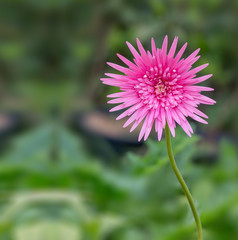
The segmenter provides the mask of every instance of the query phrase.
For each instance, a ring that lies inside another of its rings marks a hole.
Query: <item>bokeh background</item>
[[[209,124],[205,126],[191,122],[196,134],[189,139],[178,126],[173,144],[176,159],[196,201],[204,228],[205,240],[238,240],[238,120],[238,27],[238,0],[233,0],[103,0],[0,0],[0,240],[148,240],[187,240],[196,239],[195,225],[186,200],[169,166],[164,141],[158,143],[153,135],[144,143],[137,143],[138,131],[128,135],[129,129],[122,129],[123,121],[115,121],[115,116],[108,113],[106,94],[118,91],[113,87],[103,86],[99,80],[105,72],[112,71],[104,62],[109,61],[120,63],[116,56],[117,51],[132,60],[132,56],[126,47],[125,40],[134,44],[137,36],[149,50],[151,37],[155,38],[157,46],[161,46],[163,37],[168,34],[170,44],[175,36],[179,36],[179,47],[185,42],[189,43],[185,56],[200,47],[202,57],[195,66],[209,62],[210,64],[201,74],[213,73],[213,77],[205,84],[216,90],[207,94],[218,102],[215,106],[200,106],[209,117]]]

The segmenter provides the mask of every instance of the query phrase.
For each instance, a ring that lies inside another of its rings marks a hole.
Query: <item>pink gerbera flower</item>
[[[172,136],[175,136],[175,131],[176,123],[180,125],[189,137],[193,131],[189,123],[186,118],[188,116],[197,121],[208,124],[203,118],[208,118],[205,114],[197,109],[199,103],[213,105],[215,101],[206,96],[202,95],[200,91],[211,91],[214,89],[207,87],[193,85],[205,81],[213,75],[211,74],[200,77],[196,77],[197,73],[209,65],[207,64],[191,69],[192,65],[199,59],[198,53],[200,49],[198,49],[185,59],[181,59],[187,45],[186,42],[174,57],[177,44],[178,37],[175,38],[168,53],[167,52],[168,39],[166,35],[161,49],[155,47],[154,39],[151,40],[152,47],[152,51],[145,51],[139,39],[137,39],[139,54],[135,49],[128,41],[127,44],[134,57],[134,63],[119,54],[116,55],[129,67],[126,68],[113,63],[108,63],[110,66],[123,73],[123,75],[108,73],[104,74],[110,78],[101,78],[103,84],[120,87],[121,92],[108,95],[109,98],[116,98],[107,102],[113,104],[122,103],[109,111],[115,111],[129,108],[117,117],[118,120],[130,115],[123,128],[133,123],[130,131],[132,131],[144,120],[139,136],[139,142],[144,137],[145,141],[148,137],[155,122],[155,129],[158,134],[158,140],[160,140],[167,121]]]

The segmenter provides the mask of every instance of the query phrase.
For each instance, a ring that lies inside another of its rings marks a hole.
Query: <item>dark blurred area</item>
[[[147,142],[137,143],[139,129],[132,133],[122,127],[125,120],[115,121],[115,114],[108,112],[106,94],[117,92],[118,88],[102,85],[99,79],[106,72],[112,71],[105,63],[109,61],[121,64],[115,53],[120,53],[131,60],[132,57],[124,42],[128,41],[135,45],[137,36],[146,48],[150,50],[150,41],[153,36],[158,47],[161,47],[164,36],[168,35],[170,44],[175,36],[179,37],[179,48],[188,41],[187,56],[196,49],[201,48],[201,58],[195,66],[209,62],[209,66],[201,74],[214,74],[204,85],[213,87],[216,91],[205,94],[218,101],[216,105],[199,107],[209,116],[209,125],[198,124],[190,120],[196,135],[189,139],[178,126],[173,144],[177,162],[196,200],[204,228],[205,240],[238,240],[238,123],[238,44],[238,1],[206,0],[183,1],[173,0],[150,0],[146,1],[138,0],[2,0],[0,6],[0,240],[80,240],[143,240],[147,239],[174,240],[190,240],[196,238],[195,226],[185,198],[169,166],[164,140],[158,143],[153,134]]]

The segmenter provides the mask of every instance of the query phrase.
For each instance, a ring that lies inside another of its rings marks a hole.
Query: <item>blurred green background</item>
[[[238,96],[238,1],[218,0],[146,0],[10,0],[0,0],[0,240],[148,240],[187,240],[196,239],[196,229],[186,200],[169,165],[164,142],[157,142],[153,134],[146,143],[137,143],[137,132],[130,135],[128,129],[121,129],[125,120],[115,122],[115,115],[109,114],[105,96],[118,90],[113,87],[103,86],[99,79],[105,72],[112,71],[104,63],[109,60],[121,64],[116,57],[117,51],[132,60],[132,57],[125,44],[127,40],[135,45],[135,40],[138,36],[146,48],[150,50],[150,38],[154,37],[159,48],[164,37],[168,34],[170,44],[175,36],[179,36],[179,47],[185,42],[189,44],[185,54],[187,56],[197,48],[201,48],[201,58],[196,66],[208,62],[209,66],[202,74],[213,73],[213,77],[205,84],[214,88],[216,91],[206,94],[217,101],[216,106],[200,107],[209,117],[209,124],[205,126],[191,122],[196,134],[189,139],[178,126],[173,144],[176,159],[194,197],[201,216],[206,240],[238,240],[238,234],[238,110],[237,106]]]

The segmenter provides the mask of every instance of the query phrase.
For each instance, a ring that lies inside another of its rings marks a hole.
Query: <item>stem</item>
[[[170,161],[171,165],[176,176],[186,196],[190,206],[196,223],[198,235],[198,240],[202,240],[202,227],[201,223],[200,218],[196,209],[195,206],[192,196],[177,166],[173,155],[171,141],[169,129],[168,125],[166,122],[165,130],[166,142],[168,154]]]

